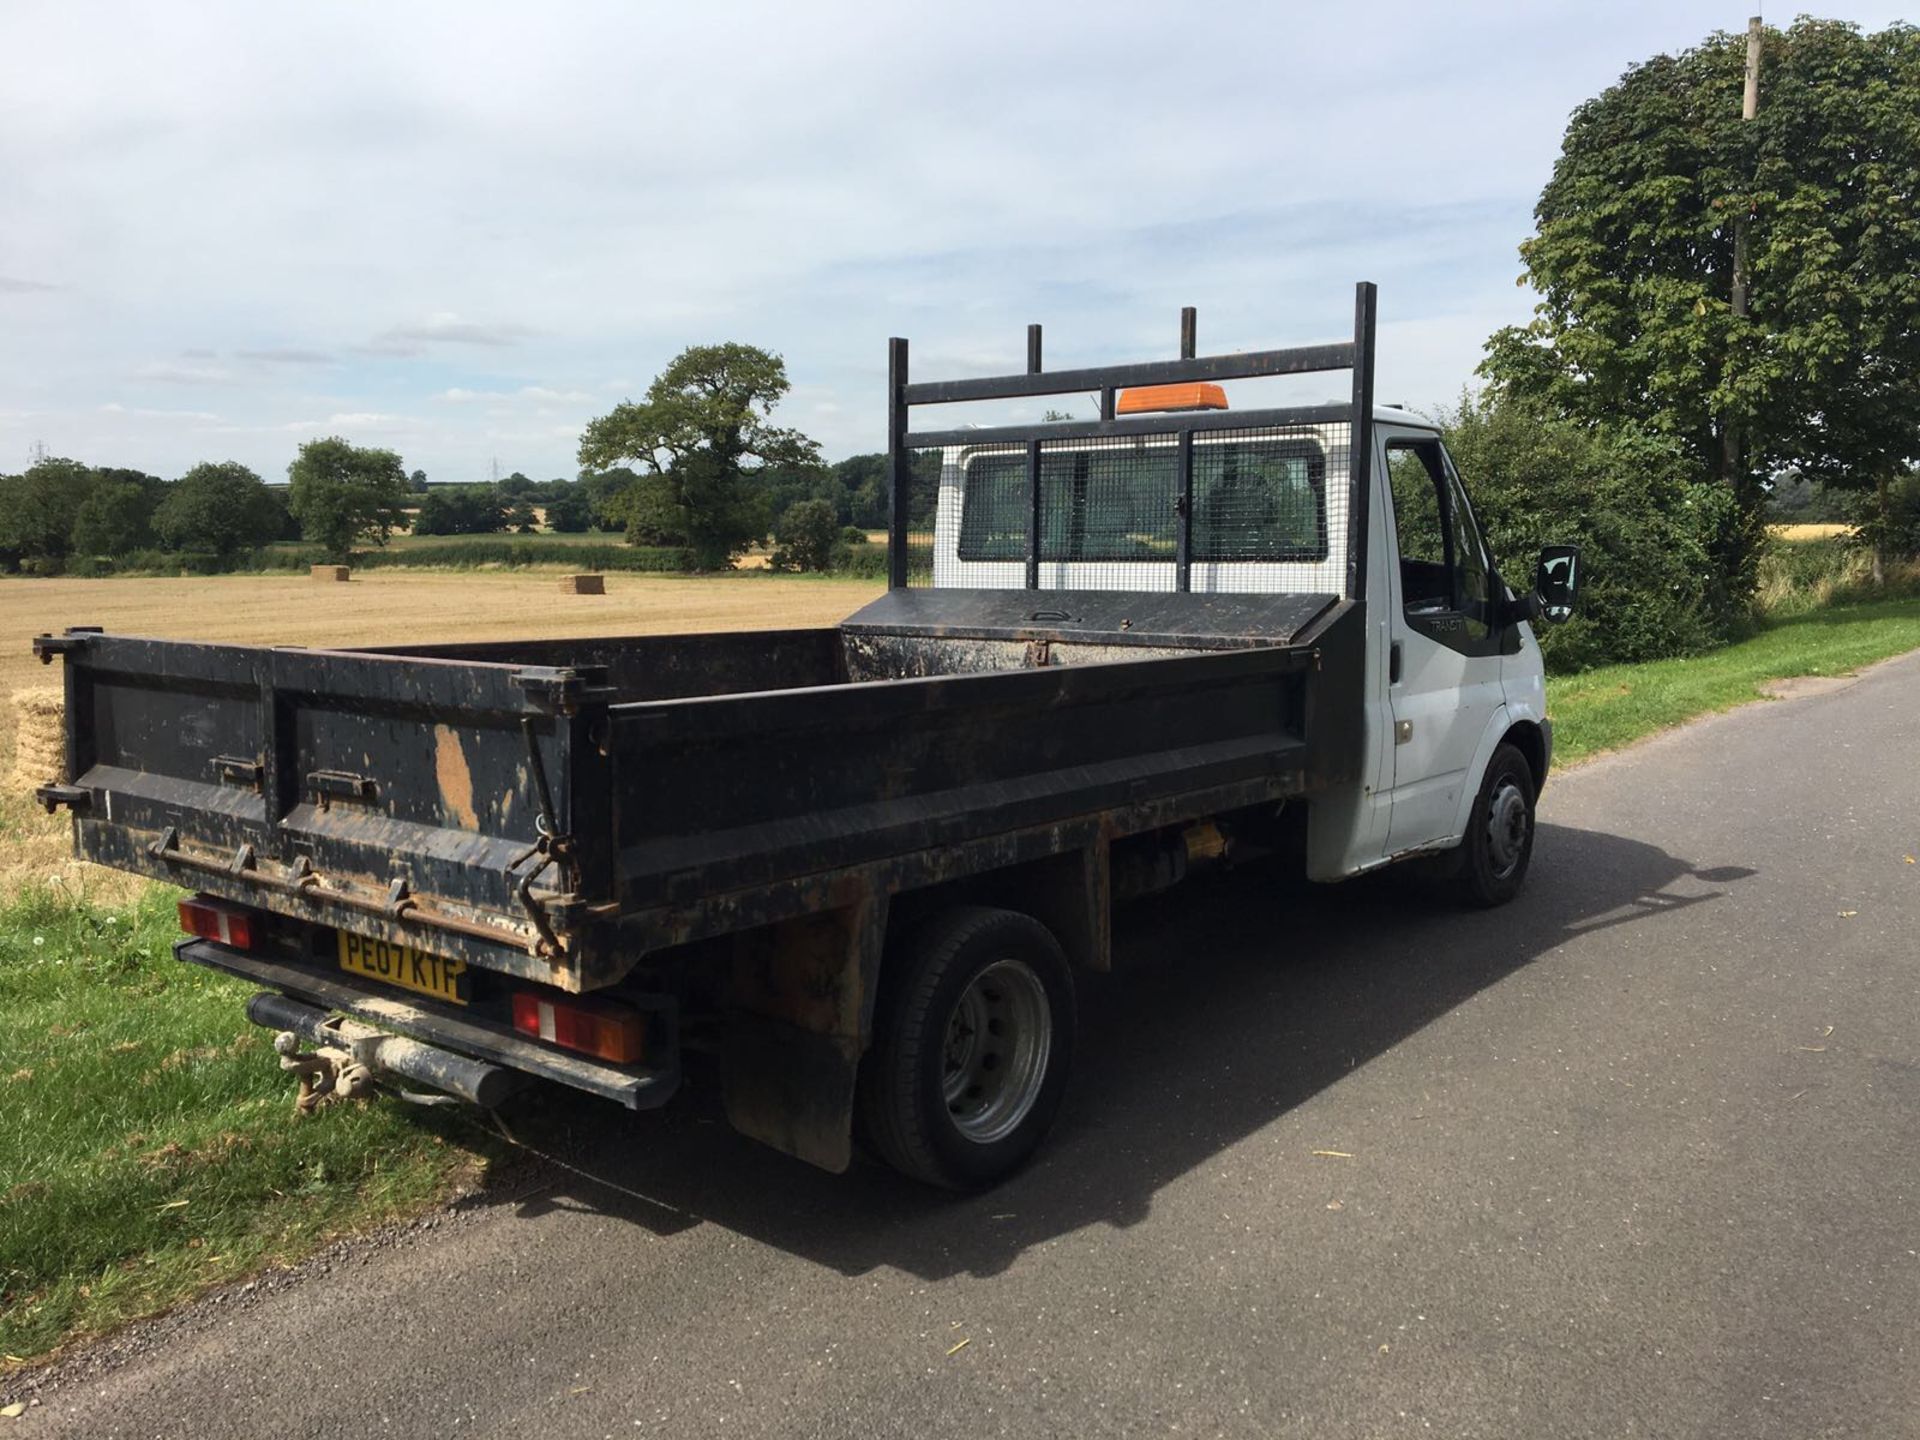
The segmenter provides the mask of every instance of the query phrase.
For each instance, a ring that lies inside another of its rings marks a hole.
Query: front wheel
[[[1465,903],[1487,908],[1503,905],[1517,896],[1529,867],[1535,832],[1535,792],[1532,772],[1524,755],[1514,746],[1502,744],[1491,757],[1452,868],[1455,891]]]
[[[1011,911],[970,906],[953,909],[931,922],[890,958],[881,984],[873,1043],[860,1068],[859,1105],[863,1134],[890,1165],[915,1179],[953,1189],[982,1188],[1004,1177],[1031,1155],[1051,1125],[1063,1095],[1073,1049],[1075,1005],[1071,970],[1054,937],[1033,918]]]

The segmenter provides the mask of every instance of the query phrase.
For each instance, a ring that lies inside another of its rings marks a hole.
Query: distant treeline
[[[0,475],[0,571],[37,574],[204,573],[298,569],[322,559],[350,559],[359,566],[552,563],[556,549],[503,539],[499,546],[410,546],[396,553],[384,549],[391,534],[462,537],[606,532],[624,537],[626,545],[569,544],[564,558],[584,569],[672,570],[693,568],[683,536],[648,498],[654,479],[623,467],[540,481],[516,472],[496,482],[432,485],[423,470],[406,471],[396,454],[329,439],[303,445],[284,485],[268,485],[258,473],[233,461],[202,463],[171,480],[137,470],[48,457],[15,475]],[[866,545],[866,532],[887,525],[885,456],[870,453],[832,464],[762,469],[747,476],[762,535],[775,540],[774,568],[884,574],[883,547]],[[930,524],[938,478],[937,455],[917,465],[911,507],[918,525]]]

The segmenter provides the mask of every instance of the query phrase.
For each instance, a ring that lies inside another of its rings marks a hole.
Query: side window
[[[1450,548],[1452,541],[1443,511],[1445,484],[1438,462],[1437,446],[1396,443],[1388,448],[1388,464],[1398,546],[1403,606],[1410,612],[1450,611],[1454,605]]]
[[[1418,628],[1453,648],[1488,640],[1491,632],[1492,571],[1461,482],[1437,440],[1391,442],[1388,449],[1389,478],[1394,510],[1403,606],[1409,617],[1424,617]]]
[[[1445,464],[1452,554],[1455,558],[1457,606],[1466,622],[1469,639],[1483,640],[1490,631],[1491,598],[1488,561],[1480,540],[1463,487],[1450,462]]]

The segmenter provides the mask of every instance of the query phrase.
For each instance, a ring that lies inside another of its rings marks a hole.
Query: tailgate
[[[36,653],[66,661],[66,775],[41,798],[74,809],[78,850],[86,859],[578,989],[567,941],[606,882],[583,857],[605,852],[602,844],[575,845],[575,836],[606,827],[607,786],[579,772],[594,756],[584,737],[605,696],[592,669],[443,661],[352,652],[200,644],[73,631],[35,640]]]

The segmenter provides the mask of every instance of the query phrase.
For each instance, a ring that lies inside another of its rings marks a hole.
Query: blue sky
[[[1699,3],[1205,4],[565,4],[97,5],[9,0],[0,19],[0,472],[24,466],[32,448],[172,476],[201,459],[237,459],[278,480],[301,440],[325,433],[390,446],[438,480],[573,473],[579,428],[648,381],[685,344],[736,338],[783,352],[795,387],[780,417],[818,437],[829,458],[881,447],[885,337],[904,333],[926,379],[1020,368],[1028,320],[1046,324],[1049,367],[1173,354],[1179,306],[1198,305],[1203,352],[1339,338],[1349,327],[1354,280],[1381,284],[1380,395],[1426,409],[1460,392],[1491,329],[1528,316],[1516,250],[1572,109],[1640,58],[1744,26],[1747,10]],[[1899,16],[1890,5],[1841,5],[1831,12],[1876,29]]]

